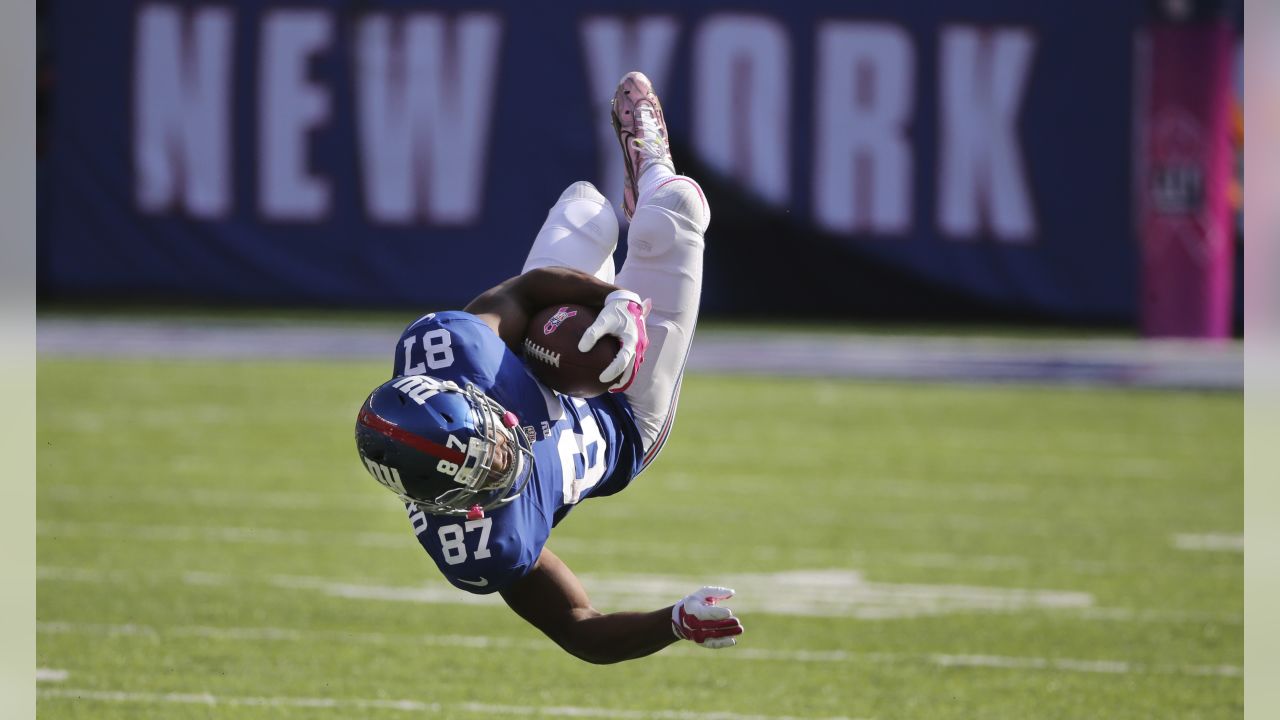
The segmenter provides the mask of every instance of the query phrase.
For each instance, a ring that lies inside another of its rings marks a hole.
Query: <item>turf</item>
[[[45,360],[38,376],[38,665],[67,677],[39,683],[41,718],[601,717],[606,718],[1230,718],[1243,714],[1243,558],[1228,546],[1242,531],[1242,397],[1237,394],[895,384],[692,376],[686,381],[677,428],[660,461],[623,495],[584,503],[556,530],[550,545],[594,588],[605,609],[650,609],[654,589],[737,581],[747,634],[738,648],[713,653],[683,644],[639,661],[601,668],[576,661],[501,606],[461,604],[466,594],[443,587],[394,499],[374,484],[356,461],[350,430],[362,394],[383,378],[385,363]],[[1180,549],[1181,536],[1227,538],[1227,551]],[[460,602],[420,602],[424,588]],[[817,580],[771,573],[828,572]],[[834,604],[815,612],[819,594]]]

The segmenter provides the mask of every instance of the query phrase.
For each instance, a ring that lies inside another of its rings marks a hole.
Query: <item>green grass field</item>
[[[729,720],[794,718],[1235,718],[1243,715],[1242,395],[754,379],[696,375],[687,379],[677,428],[660,461],[622,495],[586,502],[556,530],[549,545],[584,578],[600,609],[653,609],[707,583],[734,585],[747,633],[738,647],[713,653],[684,643],[640,661],[598,668],[571,658],[504,608],[447,587],[414,539],[400,506],[359,467],[350,436],[355,409],[386,370],[386,363],[44,360],[38,374],[38,698],[40,718],[461,718],[544,717]]]

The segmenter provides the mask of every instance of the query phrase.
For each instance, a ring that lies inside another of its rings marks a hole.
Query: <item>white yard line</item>
[[[1170,540],[1176,549],[1190,551],[1198,551],[1244,553],[1244,538],[1242,534],[1222,533],[1203,533],[1199,534],[1181,533],[1173,536]]]
[[[391,710],[422,713],[467,713],[485,716],[504,715],[563,718],[602,718],[608,720],[854,720],[846,717],[807,718],[714,711],[664,710],[650,711],[573,706],[504,705],[472,702],[444,703],[407,699],[375,699],[277,696],[230,696],[205,693],[161,693],[93,690],[87,689],[59,688],[38,690],[40,698],[60,698],[87,701],[141,704],[176,704],[237,707],[338,708],[362,710]]]
[[[69,672],[65,670],[45,668],[36,668],[36,682],[61,682],[67,680],[69,676]]]
[[[1140,386],[1237,390],[1243,387],[1243,346],[1239,341],[1212,344],[1178,341],[1083,338],[1033,338],[893,336],[879,334],[790,332],[710,328],[700,332],[688,363],[691,372],[743,372],[772,375],[1009,383]],[[39,318],[37,350],[41,357],[285,358],[386,359],[401,328],[396,325],[342,323],[320,319],[286,322],[199,318],[137,318],[47,315]]]
[[[234,642],[317,642],[387,646],[411,642],[418,646],[505,650],[560,651],[548,641],[495,636],[416,635],[268,627],[150,626],[131,624],[114,625],[72,622],[43,621],[36,624],[38,633],[98,637],[196,638]],[[925,663],[941,667],[984,668],[1015,670],[1043,670],[1078,673],[1125,674],[1165,674],[1197,676],[1241,677],[1243,668],[1232,665],[1150,665],[1126,661],[1008,656],[977,654],[862,652],[840,650],[766,649],[739,646],[717,655],[720,660],[741,661],[797,662],[819,664],[866,663]],[[667,655],[701,658],[705,650],[681,645],[663,652]]]
[[[1093,608],[1094,598],[1088,593],[1059,590],[871,582],[853,570],[825,569],[773,573],[725,574],[719,581],[739,591],[734,605],[739,612],[791,616],[878,620],[932,616],[969,612],[1008,613]],[[304,576],[268,575],[257,578],[282,589],[297,589],[348,599],[405,602],[428,604],[501,605],[497,595],[478,595],[462,592],[447,583],[436,580],[409,585],[370,584]],[[686,577],[640,574],[586,576],[582,579],[592,590],[594,604],[603,609],[665,605],[687,593],[697,581]],[[39,580],[61,579],[76,582],[117,581],[124,576],[95,576],[90,569],[36,568]],[[195,585],[244,582],[207,573],[194,575],[183,573],[182,582]]]
[[[858,572],[845,570],[809,570],[784,573],[723,576],[723,581],[739,591],[734,603],[739,612],[809,617],[838,617],[868,620],[885,620],[966,612],[1008,613],[1021,612],[1051,612],[1053,616],[1092,621],[1149,623],[1213,623],[1237,625],[1243,623],[1240,614],[1152,609],[1108,608],[1094,606],[1092,596],[1074,592],[951,585],[872,583],[864,581]],[[176,580],[190,586],[240,586],[262,583],[286,590],[305,590],[343,599],[465,605],[501,605],[498,596],[465,593],[444,582],[432,580],[408,586],[291,575],[238,575],[190,570],[177,572],[118,570],[41,565],[36,568],[38,581],[95,584],[133,584],[147,578],[166,582]],[[667,604],[684,591],[695,579],[654,575],[585,576],[597,605],[605,609]]]
[[[303,493],[246,489],[242,490],[195,487],[170,488],[59,484],[54,486],[39,488],[40,498],[80,504],[89,502],[95,505],[136,505],[145,504],[185,508],[195,506],[237,509],[340,510],[396,510],[401,507],[395,498],[383,492],[328,494]],[[368,490],[378,489],[375,485]]]
[[[461,703],[454,706],[464,711],[483,714],[583,718],[599,717],[628,720],[810,720],[795,716],[777,716],[716,711],[665,710],[651,711],[619,710],[570,706],[519,706],[478,703]],[[856,720],[845,716],[815,718],[811,720]]]
[[[1192,623],[1196,624],[1211,623],[1233,625],[1243,625],[1243,616],[1239,613],[1199,611],[1186,611],[1105,607],[1095,607],[1078,610],[1075,615],[1085,620],[1149,623],[1169,622],[1174,623]]]
[[[378,532],[345,532],[338,530],[316,531],[243,526],[137,525],[124,523],[39,520],[37,528],[38,536],[52,538],[126,539],[147,542],[185,542],[309,546],[328,544],[339,544],[386,548],[412,547],[415,543],[407,519],[402,533]],[[803,559],[814,564],[844,559],[890,558],[896,563],[918,567],[967,567],[990,570],[1027,567],[1032,564],[1030,559],[1015,556],[965,555],[942,553],[903,553],[883,552],[871,553],[835,548],[796,548],[782,549],[772,545],[736,546],[737,553],[755,559]],[[612,556],[633,554],[676,555],[686,557],[723,558],[721,549],[691,547],[687,543],[573,538],[557,537],[549,543],[557,549],[584,555]]]
[[[180,542],[306,546],[341,544],[361,547],[390,548],[413,547],[414,541],[406,520],[404,533],[330,530],[319,532],[307,530],[244,526],[138,525],[123,523],[38,520],[37,535],[50,538],[126,539],[147,542]],[[875,551],[835,548],[781,548],[771,545],[735,545],[739,557],[765,561],[785,560],[792,564],[811,565],[891,563],[895,565],[923,568],[966,569],[989,571],[1029,568],[1040,562],[1031,558],[1013,555],[966,555],[950,553]],[[723,549],[693,546],[683,543],[557,537],[548,544],[556,550],[591,556],[647,555],[723,559]],[[1121,564],[1110,561],[1072,560],[1060,565],[1081,574],[1095,575],[1136,571],[1177,575],[1198,574],[1233,575],[1242,574],[1243,568],[1237,565],[1195,566]],[[1194,549],[1229,549],[1233,543],[1242,544],[1242,537],[1226,535],[1178,535],[1173,542],[1198,545]],[[1220,547],[1206,548],[1205,543],[1215,543]],[[1181,541],[1176,538],[1194,538]]]
[[[848,618],[875,620],[939,615],[961,612],[1012,612],[1092,607],[1094,598],[1086,593],[1045,590],[993,588],[970,586],[878,583],[866,582],[858,572],[843,570],[820,570],[762,574],[725,575],[722,582],[738,591],[734,606],[739,612],[792,616]],[[462,593],[442,581],[406,586],[336,582],[329,579],[274,575],[270,581],[278,587],[301,589],[343,598],[437,604],[501,605],[497,596]],[[685,593],[692,582],[689,578],[654,575],[583,576],[583,580],[592,590],[593,602],[600,608],[662,606]]]
[[[375,485],[351,484],[352,492],[339,493],[307,494],[250,489],[191,487],[173,488],[84,485],[59,485],[40,488],[41,499],[80,503],[91,501],[96,505],[135,505],[140,503],[178,507],[196,505],[234,508],[327,509],[365,509],[374,511],[397,507],[395,500]],[[990,502],[1023,500],[1033,492],[1035,484],[995,483],[974,482],[937,485],[915,480],[877,478],[839,485],[831,491],[834,496],[856,498],[866,497],[908,499],[932,503],[945,503],[957,500]],[[769,485],[776,482],[776,476],[765,474],[735,473],[723,479],[737,485]],[[665,474],[661,482],[675,487],[689,482],[692,475],[677,471]]]
[[[381,646],[401,644],[406,641],[422,646],[480,649],[502,649],[545,650],[559,648],[544,641],[491,636],[455,635],[414,635],[347,631],[265,627],[174,626],[160,627],[136,624],[101,624],[76,622],[40,621],[37,625],[37,632],[47,634],[102,637],[193,638],[246,642],[293,642],[318,641]]]
[[[53,521],[38,521],[37,534],[44,537],[107,538],[162,542],[197,542],[243,544],[310,546],[336,544],[386,548],[390,547],[401,548],[414,541],[407,523],[404,534],[373,532],[343,532],[337,531],[317,532],[306,530],[243,526],[138,525],[122,523]]]
[[[1005,669],[1042,669],[1074,672],[1112,674],[1172,674],[1198,676],[1242,677],[1242,667],[1227,665],[1188,665],[1184,666],[1164,665],[1149,666],[1125,661],[1103,660],[1086,660],[1059,658],[1019,657],[987,655],[967,655],[938,654],[930,656],[933,663],[946,667],[981,667]]]

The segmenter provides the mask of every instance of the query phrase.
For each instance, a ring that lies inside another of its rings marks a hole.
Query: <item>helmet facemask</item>
[[[467,514],[475,505],[486,510],[511,502],[522,493],[532,474],[533,458],[530,441],[521,429],[515,416],[470,383],[463,389],[449,388],[462,394],[470,408],[474,434],[468,441],[464,459],[453,479],[460,486],[449,489],[432,499],[405,497],[421,510],[435,514]],[[506,470],[495,474],[494,466],[499,454],[500,438],[504,436],[509,457]]]

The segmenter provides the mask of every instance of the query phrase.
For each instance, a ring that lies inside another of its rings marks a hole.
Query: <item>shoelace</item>
[[[644,137],[632,136],[632,146],[648,157],[656,160],[665,158],[668,153],[666,140],[662,135],[651,110],[646,107],[637,111],[640,126]]]

